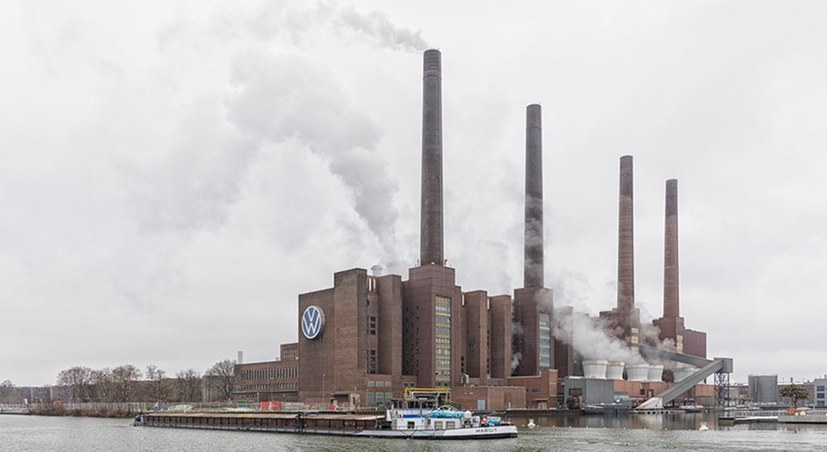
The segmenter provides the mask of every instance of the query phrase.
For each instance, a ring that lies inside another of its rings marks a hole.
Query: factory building
[[[583,359],[573,347],[574,327],[565,328],[570,337],[554,336],[554,327],[583,315],[566,306],[554,307],[553,291],[544,284],[542,141],[542,114],[540,104],[526,107],[526,150],[524,282],[513,294],[490,294],[484,290],[464,291],[457,283],[455,270],[445,264],[443,211],[441,54],[437,49],[424,52],[422,143],[420,251],[418,265],[409,269],[406,281],[399,275],[368,274],[367,269],[355,268],[334,273],[332,287],[298,295],[299,339],[295,347],[298,400],[311,404],[356,407],[381,405],[402,397],[406,387],[451,388],[453,399],[467,409],[501,409],[509,407],[550,408],[559,405],[564,377],[583,375]],[[640,314],[634,303],[634,269],[632,156],[622,156],[620,162],[618,294],[617,307],[599,315],[633,350],[640,343]],[[683,327],[675,297],[665,301],[663,336],[705,355],[705,334],[702,349],[699,338]],[[677,222],[675,212],[674,239],[670,239],[670,205],[667,193],[667,267],[666,274],[677,278]],[[642,393],[642,385],[638,382],[633,389]],[[668,253],[674,241],[674,256]],[[677,292],[677,283],[667,291]]]

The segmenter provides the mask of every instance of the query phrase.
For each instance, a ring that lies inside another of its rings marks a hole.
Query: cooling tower
[[[585,360],[582,362],[584,373],[584,377],[594,379],[606,379],[607,371],[608,361],[604,360]]]
[[[627,373],[627,380],[632,381],[645,381],[648,379],[649,371],[649,365],[644,363],[645,364],[632,364],[628,365],[626,369]]]
[[[664,366],[659,364],[660,365],[650,365],[649,367],[647,379],[649,381],[662,381],[662,378]]]
[[[609,361],[606,374],[606,378],[612,380],[621,380],[625,364],[624,362],[620,361]]]

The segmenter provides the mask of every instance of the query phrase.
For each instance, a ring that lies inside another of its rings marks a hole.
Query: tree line
[[[57,377],[57,384],[67,388],[67,398],[76,402],[124,402],[143,401],[166,402],[198,402],[202,400],[202,389],[205,379],[208,386],[216,391],[219,396],[226,400],[230,400],[235,389],[234,362],[226,359],[214,364],[202,375],[194,369],[181,370],[173,377],[168,377],[166,371],[153,364],[148,365],[144,371],[131,364],[127,364],[112,368],[95,369],[85,366],[76,366],[60,371]]]

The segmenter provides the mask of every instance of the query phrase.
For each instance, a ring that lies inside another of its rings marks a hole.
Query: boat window
[[[415,422],[411,421],[408,421],[407,424],[407,428],[410,429],[414,429],[415,427]]]

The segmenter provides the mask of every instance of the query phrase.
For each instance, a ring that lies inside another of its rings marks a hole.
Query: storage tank
[[[621,380],[623,372],[625,365],[625,363],[621,361],[609,361],[606,374],[606,378],[612,380]]]
[[[647,381],[662,381],[662,378],[664,366],[662,365],[650,365],[649,368]]]
[[[748,375],[748,394],[754,403],[777,403],[779,399],[778,388],[778,378],[776,373],[772,375]]]
[[[584,378],[601,379],[606,379],[608,361],[604,360],[583,360]]]
[[[676,383],[681,381],[688,377],[692,374],[697,370],[695,367],[687,366],[681,366],[674,369],[673,372],[674,382]]]
[[[649,368],[648,364],[642,363],[644,364],[631,364],[626,368],[627,372],[627,379],[630,381],[646,381],[648,377]]]

